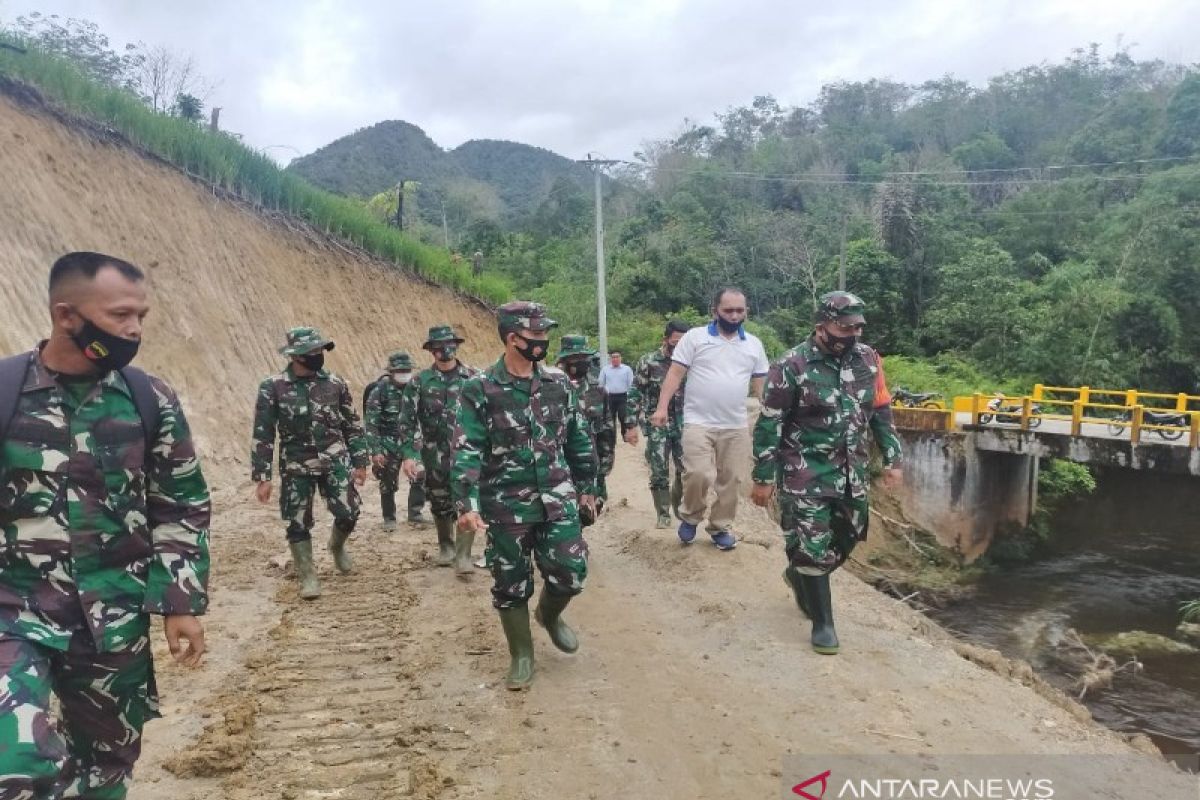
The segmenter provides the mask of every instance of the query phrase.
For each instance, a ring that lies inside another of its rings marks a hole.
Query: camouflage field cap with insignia
[[[410,354],[405,351],[398,351],[389,355],[388,362],[388,371],[412,371],[414,368]]]
[[[423,349],[430,350],[432,345],[447,343],[460,344],[466,340],[458,336],[451,325],[436,325],[429,328],[427,339],[422,346]]]
[[[586,336],[578,334],[569,334],[561,337],[560,346],[557,358],[559,361],[572,356],[591,356],[597,352],[588,346],[588,341]]]
[[[864,300],[853,294],[843,291],[834,291],[822,295],[818,301],[818,306],[815,316],[816,322],[837,321],[847,325],[865,323],[864,313],[866,309]]]
[[[286,344],[278,349],[281,354],[289,356],[297,356],[307,354],[321,349],[328,350],[334,349],[334,342],[323,337],[317,328],[313,327],[302,326],[289,329],[286,335]]]
[[[547,331],[559,324],[549,317],[544,306],[538,303],[526,301],[512,301],[497,308],[498,324],[502,330],[507,331],[526,329],[533,331]]]

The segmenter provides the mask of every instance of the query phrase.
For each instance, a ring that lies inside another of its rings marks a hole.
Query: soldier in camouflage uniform
[[[538,366],[549,350],[548,331],[556,325],[539,304],[515,300],[498,308],[498,330],[506,351],[495,364],[463,385],[458,412],[451,485],[460,530],[487,531],[487,546],[494,582],[492,594],[508,643],[511,661],[505,685],[511,689],[525,689],[533,679],[534,657],[527,603],[534,591],[533,560],[545,578],[535,616],[557,648],[570,654],[578,649],[577,635],[560,617],[573,596],[582,591],[587,571],[588,549],[581,532],[579,506],[594,508],[595,457],[586,422],[573,402],[570,382],[560,370]]]
[[[420,372],[404,390],[400,412],[400,447],[405,475],[413,476],[424,468],[426,493],[430,501],[439,543],[439,554],[435,563],[440,566],[454,565],[459,576],[466,577],[472,574],[471,552],[474,531],[455,531],[455,512],[451,496],[450,477],[456,412],[463,383],[478,372],[458,360],[457,351],[464,339],[458,336],[450,325],[437,325],[430,328],[423,347],[433,358],[433,365]]]
[[[127,366],[138,348],[147,301],[142,272],[126,262],[99,253],[71,253],[56,261],[49,280],[53,333],[32,352],[6,360],[6,386],[16,402],[11,418],[0,420],[0,676],[0,798],[121,800],[140,751],[144,722],[159,716],[149,637],[151,614],[161,614],[170,651],[183,665],[198,666],[205,648],[199,616],[207,609],[209,494],[179,400],[167,383]],[[153,419],[142,415],[138,403],[157,408]],[[51,716],[51,693],[58,698],[58,721]]]
[[[591,370],[591,359],[597,352],[588,347],[587,337],[571,333],[562,337],[556,363],[566,373],[572,384],[575,400],[588,425],[597,459],[596,498],[597,513],[602,512],[607,496],[606,478],[612,472],[615,458],[615,426],[606,409],[606,394]],[[593,522],[583,511],[583,523],[586,527]]]
[[[649,486],[657,515],[657,527],[662,529],[671,527],[670,509],[677,515],[683,490],[682,481],[683,384],[669,404],[667,425],[660,427],[650,425],[649,417],[657,407],[661,388],[672,363],[671,356],[676,345],[689,328],[688,324],[680,320],[671,320],[665,328],[663,342],[660,348],[641,357],[634,370],[635,378],[628,397],[625,440],[631,444],[637,444],[637,428],[639,424],[646,439],[645,456],[650,472]],[[672,482],[670,468],[674,464],[674,478]]]
[[[251,454],[252,476],[260,502],[269,502],[276,436],[279,440],[280,504],[282,518],[287,524],[286,534],[300,584],[300,596],[312,600],[321,594],[313,561],[311,535],[314,496],[319,491],[334,518],[329,546],[338,571],[346,575],[353,567],[345,545],[355,527],[360,511],[360,497],[356,488],[365,482],[369,448],[346,381],[324,368],[324,353],[335,346],[312,327],[290,328],[280,354],[290,357],[290,363],[282,372],[264,380],[258,389],[253,432],[254,447]]]
[[[401,467],[399,410],[404,389],[412,377],[413,365],[410,355],[403,350],[389,356],[387,373],[375,382],[369,389],[364,408],[365,429],[372,456],[372,472],[380,483],[380,498],[384,530],[394,530],[396,526],[396,509],[395,496],[398,490]],[[418,526],[423,525],[425,521],[421,511],[426,499],[422,476],[418,473],[409,482],[408,505],[408,522]]]
[[[901,445],[892,420],[888,390],[879,354],[857,340],[865,324],[863,300],[848,292],[833,292],[820,297],[814,335],[772,365],[767,379],[761,414],[754,431],[753,502],[765,507],[776,490],[789,565],[783,573],[800,609],[812,620],[812,646],[817,653],[835,654],[839,647],[833,621],[828,575],[847,559],[855,545],[866,537],[869,519],[867,467],[870,455],[868,429],[883,454],[885,484],[895,486],[900,480]]]

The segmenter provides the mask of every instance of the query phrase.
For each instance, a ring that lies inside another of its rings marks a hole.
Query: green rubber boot
[[[300,584],[299,592],[301,599],[310,600],[318,598],[321,593],[320,587],[313,561],[312,545],[311,538],[301,541],[289,542],[289,547],[292,556],[297,578]]]
[[[792,591],[797,605],[806,618],[811,618],[807,599],[802,581],[802,576],[790,566],[783,571],[783,578],[788,586]]]
[[[456,534],[455,542],[454,565],[456,575],[460,577],[470,577],[474,571],[471,554],[475,532],[460,532]]]
[[[346,543],[352,531],[345,531],[339,528],[335,523],[332,529],[328,547],[333,556],[336,568],[341,574],[349,574],[353,568],[353,562],[346,548]]]
[[[672,527],[671,513],[672,501],[670,490],[666,489],[651,489],[651,492],[657,516],[656,528],[663,529]]]
[[[455,561],[455,521],[449,517],[435,517],[435,523],[437,534],[439,549],[438,555],[435,559],[435,565],[442,567],[448,567]]]
[[[507,641],[511,660],[509,670],[506,677],[506,689],[517,691],[527,689],[531,685],[534,675],[534,654],[528,608],[526,604],[515,608],[501,609],[499,613],[502,625]]]
[[[683,488],[682,477],[678,469],[674,476],[670,493],[670,498],[671,506],[676,518],[682,521],[682,517],[678,516],[683,494]]]
[[[829,655],[838,654],[839,644],[834,626],[831,599],[830,580],[829,573],[818,576],[801,576],[811,614],[812,624],[811,644],[814,651],[820,654]]]
[[[575,653],[579,646],[577,637],[574,631],[561,619],[561,615],[573,597],[569,595],[564,596],[550,593],[543,587],[540,594],[535,616],[537,622],[547,630],[554,645],[560,650],[567,653]]]

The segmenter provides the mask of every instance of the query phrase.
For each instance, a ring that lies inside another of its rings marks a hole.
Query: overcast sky
[[[417,3],[401,0],[104,0],[0,0],[0,20],[7,22],[33,9],[94,20],[117,46],[131,40],[191,54],[217,87],[207,103],[222,106],[222,127],[242,133],[246,142],[284,161],[380,120],[404,119],[421,127],[447,149],[473,138],[509,139],[545,147],[575,159],[591,151],[612,158],[629,158],[643,141],[672,135],[685,117],[707,123],[715,112],[769,93],[788,105],[812,102],[824,82],[882,77],[914,83],[950,73],[977,84],[1002,71],[1065,57],[1074,48],[1097,42],[1108,55],[1123,41],[1137,58],[1200,63],[1200,0],[1030,0],[1026,2],[929,0],[446,0]]]

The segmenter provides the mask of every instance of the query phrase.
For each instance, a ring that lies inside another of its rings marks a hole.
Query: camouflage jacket
[[[279,467],[283,474],[315,474],[327,472],[336,461],[348,458],[356,469],[368,465],[368,445],[347,384],[342,378],[323,369],[315,375],[303,378],[295,376],[290,365],[281,373],[261,382],[257,398],[253,433],[254,447],[251,454],[252,478],[255,482],[271,480],[276,434],[280,442]]]
[[[376,382],[367,397],[364,412],[364,427],[370,453],[398,456],[400,449],[399,439],[401,398],[405,387],[397,384],[386,374],[382,379]]]
[[[627,400],[625,421],[626,427],[634,427],[640,423],[644,429],[649,423],[649,418],[657,408],[662,386],[672,363],[671,357],[665,354],[661,347],[642,356],[638,361],[634,370],[634,380]],[[668,418],[670,431],[682,432],[682,425],[684,389],[682,385],[668,406]]]
[[[458,514],[476,510],[489,522],[512,524],[572,519],[578,516],[576,485],[581,493],[594,493],[597,468],[592,440],[564,372],[538,365],[530,379],[512,377],[501,358],[495,365],[464,383],[458,408],[451,485],[452,495]]]
[[[401,452],[404,458],[416,460],[424,459],[428,464],[435,464],[442,474],[448,475],[452,465],[452,450],[455,433],[456,411],[463,386],[468,379],[478,374],[478,370],[459,362],[450,372],[443,372],[435,367],[426,368],[415,376],[404,389],[400,417],[400,432]]]
[[[858,344],[840,359],[820,350],[811,337],[773,364],[767,376],[760,415],[753,434],[754,465],[753,478],[756,483],[776,483],[782,492],[811,497],[863,496],[867,487],[866,471],[870,454],[867,430],[872,432],[887,466],[897,465],[901,457],[901,446],[893,423],[881,358],[869,346]]]
[[[208,604],[210,497],[176,393],[158,378],[151,378],[161,414],[148,459],[143,424],[125,380],[115,370],[75,393],[46,368],[35,351],[6,440],[0,446],[0,530],[4,534],[0,556],[0,632],[66,651],[73,631],[87,628],[98,651],[108,652],[125,647],[149,631],[149,614],[203,614]]]
[[[570,381],[574,400],[588,425],[590,435],[595,436],[613,429],[613,425],[611,415],[607,413],[606,394],[594,376],[590,373],[577,381]]]

